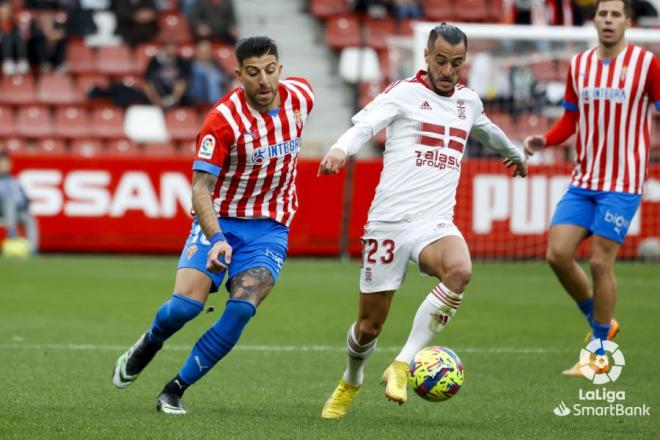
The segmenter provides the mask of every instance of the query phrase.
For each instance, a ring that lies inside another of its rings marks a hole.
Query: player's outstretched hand
[[[510,159],[504,159],[503,164],[508,168],[515,167],[513,173],[513,177],[519,176],[522,177],[526,177],[528,173],[528,169],[526,161],[518,162],[514,162]]]
[[[232,254],[232,248],[227,241],[220,241],[215,243],[215,244],[207,254],[207,264],[206,268],[211,272],[220,272],[226,269],[231,262]]]
[[[338,173],[341,168],[345,165],[346,161],[346,154],[341,149],[337,148],[332,148],[321,161],[318,169],[317,176],[323,174],[332,175]]]
[[[532,135],[525,138],[524,143],[524,147],[525,153],[527,157],[531,157],[536,151],[541,149],[545,147],[547,142],[544,136],[540,135]]]

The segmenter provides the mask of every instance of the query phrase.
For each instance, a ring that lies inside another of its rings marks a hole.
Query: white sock
[[[359,344],[355,335],[355,323],[353,323],[349,329],[347,335],[347,344],[348,364],[342,378],[347,382],[353,385],[361,385],[363,381],[364,376],[363,372],[367,359],[372,355],[376,348],[377,339],[374,340],[364,345]]]
[[[396,357],[397,361],[405,362],[409,364],[413,359],[416,353],[424,347],[428,346],[433,337],[445,327],[455,314],[463,297],[463,293],[456,293],[451,291],[441,282],[429,293],[418,309],[415,316],[410,334],[406,343],[400,353]]]

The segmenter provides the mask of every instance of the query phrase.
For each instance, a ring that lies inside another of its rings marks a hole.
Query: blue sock
[[[203,376],[234,347],[247,323],[256,312],[255,306],[247,300],[229,299],[222,316],[195,344],[190,355],[179,372],[179,377],[183,379],[186,384],[193,384]]]
[[[203,309],[203,304],[193,299],[174,293],[168,301],[162,304],[158,311],[150,329],[148,333],[149,340],[156,344],[161,345],[171,336],[185,325],[189,321],[198,315]]]
[[[590,299],[580,302],[576,302],[577,305],[581,311],[590,323],[591,323],[593,315],[593,298],[588,298]]]
[[[611,323],[602,324],[598,323],[593,319],[591,323],[592,329],[593,339],[598,339],[605,342],[608,338],[608,334],[610,329]],[[604,355],[606,351],[602,348],[596,349],[596,354],[600,355]]]

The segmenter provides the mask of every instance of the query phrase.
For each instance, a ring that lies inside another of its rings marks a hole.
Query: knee
[[[612,270],[612,265],[608,258],[598,254],[595,254],[590,257],[589,261],[591,273],[596,276],[607,273]]]
[[[447,270],[442,278],[443,284],[449,289],[454,292],[460,293],[464,291],[470,281],[472,273],[471,265],[462,263],[451,267]]]
[[[573,264],[574,258],[574,254],[571,252],[567,252],[557,248],[552,247],[548,247],[546,254],[546,259],[551,267],[555,269],[559,269],[567,267]]]
[[[377,338],[382,330],[383,323],[369,319],[360,319],[356,327],[356,338],[358,343],[362,345],[366,344],[372,341]]]

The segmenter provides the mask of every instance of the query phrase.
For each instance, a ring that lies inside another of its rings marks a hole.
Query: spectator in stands
[[[28,41],[28,51],[30,60],[33,65],[39,66],[42,72],[46,72],[63,65],[66,55],[67,38],[66,27],[66,15],[52,10],[43,9],[38,11],[35,17],[30,24],[30,37]]]
[[[27,45],[21,34],[20,30],[13,17],[13,9],[9,0],[0,0],[0,61],[2,64],[2,70],[5,75],[24,74],[28,72],[29,66],[27,59]]]
[[[190,75],[190,65],[178,53],[178,47],[175,41],[170,40],[165,42],[162,50],[151,59],[147,67],[145,77],[144,92],[150,103],[160,107],[167,108],[181,104],[186,92],[187,84],[187,80]]]
[[[421,5],[418,0],[392,0],[391,4],[394,15],[397,21],[408,19],[412,19],[416,20],[422,18],[422,9]]]
[[[210,41],[206,40],[199,40],[196,46],[195,56],[191,64],[189,83],[187,93],[187,99],[189,103],[194,105],[207,104],[213,104],[221,98],[226,93],[230,80],[229,75],[222,70],[213,58],[212,53],[212,47]]]
[[[97,27],[94,21],[93,16],[95,10],[104,10],[109,8],[110,4],[110,0],[59,0],[61,9],[66,12],[68,18],[67,21],[66,32],[69,37],[83,37],[97,33]]]
[[[196,39],[201,39],[220,40],[228,44],[235,44],[237,40],[238,34],[233,4],[231,0],[196,0],[191,9],[189,17],[190,24]]]
[[[366,13],[369,17],[379,19],[387,17],[388,13],[388,6],[389,0],[352,0],[353,5],[353,9],[358,12]]]
[[[133,46],[137,44],[152,41],[158,32],[158,13],[154,0],[113,0],[112,9],[115,13],[117,17],[117,24],[116,33],[127,43]]]
[[[22,225],[25,229],[26,235],[30,243],[32,252],[38,251],[38,240],[39,236],[38,227],[36,222],[29,212],[29,200],[24,190],[16,178],[11,175],[12,162],[8,153],[4,150],[0,150],[0,217],[3,217],[7,230],[7,236],[9,240],[18,238],[18,224]]]

